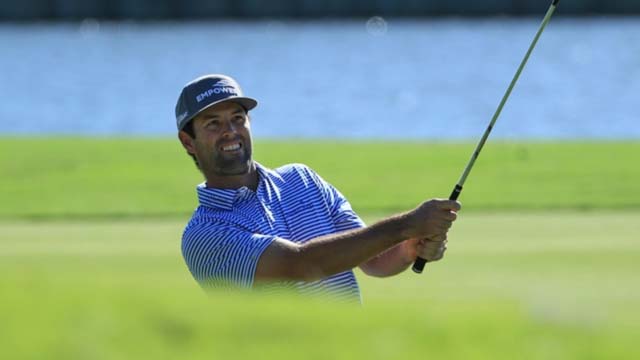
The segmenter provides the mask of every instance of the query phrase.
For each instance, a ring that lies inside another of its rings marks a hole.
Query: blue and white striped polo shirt
[[[182,242],[182,253],[192,275],[205,288],[233,287],[246,288],[253,287],[256,266],[263,251],[278,237],[298,243],[303,243],[320,236],[365,226],[363,222],[352,209],[350,204],[340,192],[305,165],[293,164],[271,170],[256,163],[260,183],[255,192],[245,187],[237,189],[225,189],[207,188],[203,182],[197,189],[200,204],[194,213],[184,232]],[[310,282],[287,282],[280,285],[295,289],[304,294],[329,294],[342,298],[360,300],[360,292],[353,271],[347,271],[318,281]]]

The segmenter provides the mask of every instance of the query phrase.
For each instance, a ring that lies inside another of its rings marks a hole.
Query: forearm
[[[409,234],[405,234],[405,223],[402,215],[383,220],[368,227],[316,238],[298,247],[298,260],[306,281],[315,280],[352,269],[390,248],[409,238]]]
[[[407,248],[405,241],[370,259],[360,265],[360,268],[365,274],[376,277],[387,277],[396,275],[404,271],[415,261],[415,257]]]
[[[446,233],[455,217],[453,210],[459,210],[459,204],[449,200],[429,200],[410,212],[390,217],[365,228],[314,238],[302,244],[284,239],[276,239],[264,250],[256,267],[255,280],[275,280],[314,281],[352,269],[408,239],[419,239],[435,237]],[[386,262],[377,276],[387,276],[400,272],[407,260],[402,261],[400,253],[391,252],[382,259]]]

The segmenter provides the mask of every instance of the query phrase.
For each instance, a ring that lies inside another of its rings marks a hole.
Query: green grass
[[[166,217],[185,216],[196,206],[194,185],[202,181],[200,175],[175,139],[29,138],[0,138],[0,218],[20,218]],[[636,165],[640,155],[640,143],[507,143],[491,142],[485,148],[465,188],[462,198],[466,210],[529,209],[640,209],[640,167]],[[254,147],[255,159],[271,167],[293,162],[306,163],[339,188],[350,200],[356,210],[367,213],[385,213],[414,207],[421,199],[448,196],[474,148],[473,144],[421,143],[386,143],[372,142],[354,143],[323,141],[258,141]]]
[[[193,186],[203,180],[175,139],[0,138],[0,359],[246,359],[427,359],[640,359],[636,343],[640,335],[640,288],[636,285],[640,272],[640,166],[640,143],[489,143],[483,152],[462,196],[464,209],[451,232],[450,249],[444,262],[429,265],[422,277],[409,273],[388,279],[374,279],[358,274],[365,304],[363,308],[295,297],[220,293],[206,297],[189,274],[180,255],[179,243],[183,227],[196,202]],[[412,207],[422,199],[447,196],[474,148],[473,144],[423,143],[351,143],[324,141],[260,141],[254,145],[256,159],[269,167],[294,162],[307,163],[346,194],[356,209],[371,222],[374,216]]]
[[[640,357],[636,344],[640,333],[640,287],[636,286],[640,271],[640,243],[636,240],[640,230],[640,212],[565,212],[543,213],[462,213],[451,234],[450,249],[444,262],[429,265],[423,276],[406,273],[390,279],[374,279],[358,274],[364,300],[363,309],[315,300],[226,293],[205,297],[187,271],[179,254],[179,237],[186,219],[98,221],[37,222],[1,220],[0,226],[0,358],[5,359],[245,359],[430,359],[631,359]]]

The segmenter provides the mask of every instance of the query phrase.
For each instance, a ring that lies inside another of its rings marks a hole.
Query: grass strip
[[[207,298],[191,277],[180,255],[179,240],[185,221],[150,220],[34,223],[26,221],[0,222],[0,293],[3,299],[0,308],[0,359],[247,359],[423,359],[428,357],[451,359],[639,359],[637,340],[640,335],[638,303],[640,294],[638,285],[640,252],[638,212],[534,214],[484,214],[477,212],[463,214],[450,233],[449,251],[444,261],[431,264],[420,277],[409,271],[393,278],[376,279],[357,274],[364,300],[363,308],[314,299],[252,294],[214,293]]]
[[[167,217],[188,215],[196,206],[194,186],[203,179],[176,139],[50,138],[0,138],[0,218],[59,219],[75,218],[80,219],[141,217]],[[470,177],[461,198],[467,211],[482,210],[557,210],[640,209],[640,167],[635,164],[640,158],[640,142],[505,143],[493,142],[485,148]],[[475,147],[470,143],[369,142],[302,141],[269,140],[254,143],[254,158],[269,167],[295,162],[309,165],[344,193],[357,211],[367,214],[404,210],[430,197],[447,197]]]

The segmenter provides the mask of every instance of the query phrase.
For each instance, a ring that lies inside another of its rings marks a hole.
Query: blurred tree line
[[[170,19],[213,18],[261,18],[265,17],[298,18],[348,17],[366,17],[375,15],[416,17],[423,16],[458,16],[521,15],[538,14],[548,7],[550,0],[423,0],[20,0],[0,0],[0,19],[8,20],[67,19],[98,18],[103,19]],[[561,0],[559,14],[570,15],[609,14],[640,14],[640,0]]]

